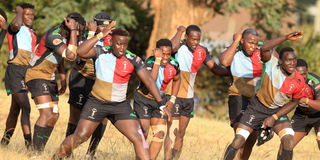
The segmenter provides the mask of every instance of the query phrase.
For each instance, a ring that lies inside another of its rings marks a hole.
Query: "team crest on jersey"
[[[123,68],[122,72],[128,72],[127,68],[128,66],[128,62],[127,61],[123,61],[122,64],[123,64]]]
[[[198,53],[198,56],[199,54],[198,60],[202,60],[202,54],[200,50]]]
[[[54,39],[53,42],[54,45],[57,45],[61,43],[63,41],[60,39]]]
[[[174,68],[169,68],[169,78],[172,78],[173,76],[172,77],[173,69]]]

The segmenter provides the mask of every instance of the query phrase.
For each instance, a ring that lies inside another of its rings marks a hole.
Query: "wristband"
[[[69,43],[68,48],[69,50],[75,54],[76,54],[77,46],[70,44]]]
[[[89,30],[87,39],[89,39],[93,37],[94,37],[95,33],[94,31],[90,31]]]
[[[162,59],[161,57],[156,57],[155,62],[155,64],[160,65],[160,63]]]
[[[305,101],[306,105],[308,105],[309,101],[309,98],[306,98],[306,103]]]
[[[172,102],[174,104],[176,100],[176,96],[173,96],[173,94],[170,98],[170,102]]]
[[[78,29],[70,29],[70,31],[78,31]]]
[[[276,120],[278,120],[278,116],[275,114],[273,114],[272,117]]]
[[[98,39],[99,40],[103,38],[104,37],[102,32],[100,32],[100,33],[96,35]]]

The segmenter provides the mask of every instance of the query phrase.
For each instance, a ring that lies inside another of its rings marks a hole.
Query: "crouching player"
[[[134,110],[138,117],[146,140],[148,135],[150,125],[152,130],[153,136],[150,146],[150,151],[151,159],[156,159],[159,152],[160,152],[164,139],[166,127],[166,119],[160,114],[160,110],[158,106],[157,102],[147,89],[144,83],[140,82],[140,84],[137,89],[134,93]],[[153,79],[154,79],[162,97],[164,96],[164,92],[169,82],[173,79],[172,91],[172,95],[170,99],[166,104],[171,112],[174,103],[179,89],[180,83],[180,72],[178,63],[175,59],[171,57],[172,48],[172,44],[170,40],[166,39],[161,39],[156,43],[156,47],[154,50],[154,56],[149,57],[146,61],[146,65],[148,72],[149,70]]]

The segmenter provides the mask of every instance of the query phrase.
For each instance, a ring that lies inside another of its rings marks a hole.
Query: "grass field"
[[[211,160],[222,159],[225,150],[227,146],[232,140],[234,135],[228,121],[220,121],[213,119],[207,119],[198,117],[194,117],[190,123],[185,138],[183,151],[180,160]],[[67,122],[69,109],[66,96],[62,96],[59,103],[60,109],[60,117],[47,144],[44,154],[34,157],[25,150],[21,128],[19,122],[10,144],[6,147],[0,147],[0,160],[14,160],[43,159],[48,159],[58,148],[65,137],[65,131],[67,126]],[[109,122],[104,136],[98,148],[96,155],[97,159],[121,159],[125,160],[130,159],[135,159],[133,148],[129,141],[116,130]],[[294,160],[319,160],[320,154],[315,139],[315,135],[312,131],[310,135],[303,139],[301,143],[294,149]],[[276,135],[272,140],[260,147],[254,147],[251,159],[268,160],[276,158],[279,143],[279,139]],[[11,97],[7,97],[4,90],[0,90],[0,104],[1,108],[0,117],[0,136],[2,136],[5,126],[5,120],[9,110]],[[88,142],[83,144],[74,151],[75,155],[75,159],[83,159],[88,145]],[[31,117],[32,128],[38,116],[38,112],[32,100],[31,101],[32,106]],[[158,159],[163,159],[163,152],[162,150]]]

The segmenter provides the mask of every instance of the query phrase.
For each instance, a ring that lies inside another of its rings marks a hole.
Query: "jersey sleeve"
[[[175,68],[176,72],[175,76],[178,76],[180,73],[180,69],[178,61],[172,57],[171,56],[170,61],[169,63]]]
[[[132,65],[133,63],[134,69],[136,73],[145,68],[145,65],[142,59],[138,56],[137,56],[131,61]]]
[[[12,31],[11,26],[12,28],[12,24],[10,23],[7,29],[7,30],[10,35],[14,35],[18,33],[20,29],[16,31],[17,32]]]
[[[205,58],[203,62],[205,65],[209,60],[213,59],[212,58],[207,48],[205,47],[203,47],[205,51],[206,55]]]
[[[64,38],[60,35],[54,35],[50,33],[47,33],[47,35],[45,39],[45,46],[50,49],[55,51],[64,44],[63,39]]]
[[[94,47],[95,51],[95,56],[93,58],[95,61],[99,56],[100,55],[106,52],[108,49],[103,47],[104,46],[97,45]]]
[[[314,88],[316,88],[314,92],[314,99],[316,99],[320,98],[320,84],[319,84]]]

